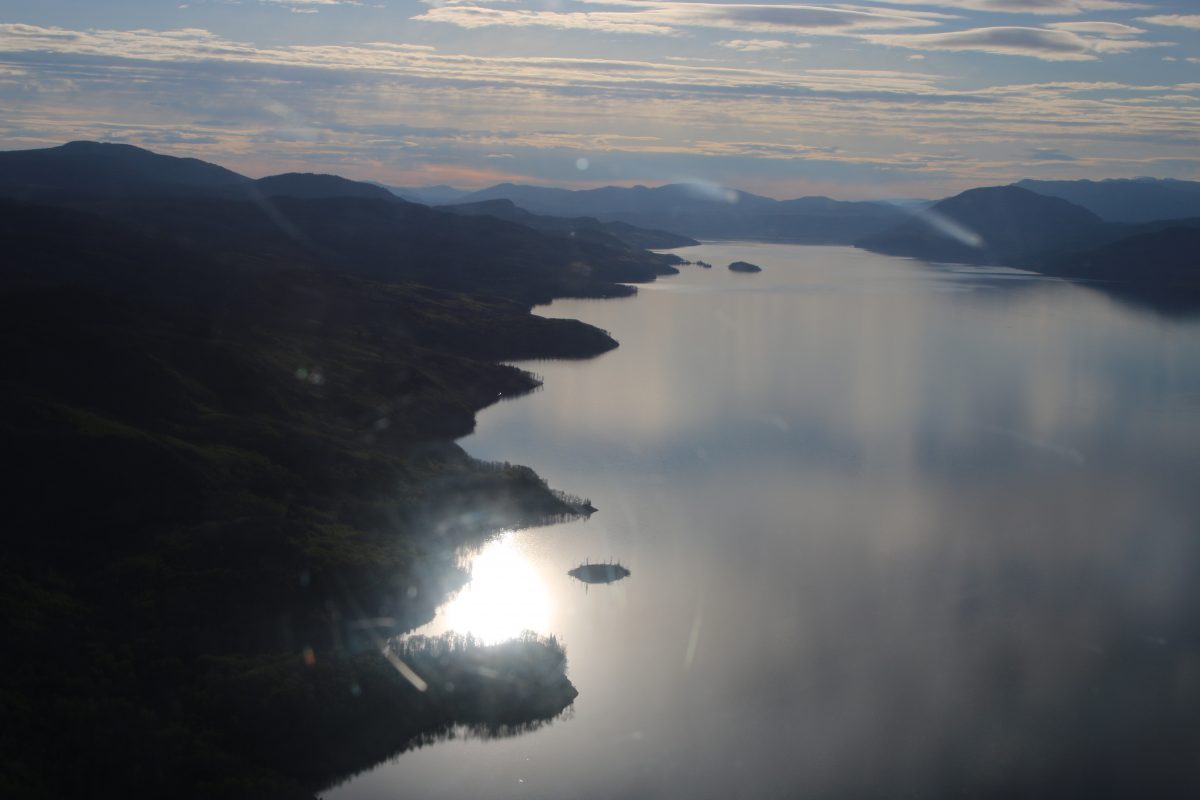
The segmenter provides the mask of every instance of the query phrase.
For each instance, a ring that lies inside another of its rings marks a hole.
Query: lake
[[[463,446],[475,457],[530,465],[558,489],[589,497],[600,511],[587,520],[504,534],[470,558],[473,580],[422,633],[458,630],[494,642],[527,628],[564,641],[578,697],[566,717],[527,735],[487,740],[467,736],[403,754],[323,794],[326,800],[385,798],[647,798],[1200,796],[1200,323],[1126,304],[1098,290],[1009,270],[934,265],[835,247],[720,242],[678,251],[716,267],[687,266],[628,300],[558,301],[538,313],[581,319],[612,332],[622,347],[595,360],[522,363],[545,379],[542,391],[488,408]],[[632,572],[614,583],[585,585],[566,574],[578,564],[612,559]],[[763,266],[761,275],[734,274],[724,267],[736,259]]]

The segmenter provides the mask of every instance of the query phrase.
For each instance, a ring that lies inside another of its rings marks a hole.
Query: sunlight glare
[[[470,564],[471,580],[443,611],[445,628],[464,634],[470,634],[489,644],[509,639],[527,630],[544,633],[548,626],[550,607],[549,596],[541,577],[516,542],[516,532],[510,530],[485,546]]]

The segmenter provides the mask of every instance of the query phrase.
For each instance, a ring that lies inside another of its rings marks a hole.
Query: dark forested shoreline
[[[563,296],[623,296],[633,292],[625,283],[670,273],[672,261],[597,234],[581,242],[488,217],[465,217],[371,197],[311,196],[247,199],[180,190],[158,197],[138,184],[140,172],[115,170],[129,179],[119,199],[62,187],[0,202],[0,232],[7,245],[0,292],[0,349],[6,362],[0,429],[11,477],[1,490],[7,513],[0,590],[7,657],[0,665],[0,795],[21,796],[307,797],[336,778],[463,724],[491,736],[552,720],[574,697],[559,644],[529,638],[499,651],[468,642],[427,643],[452,650],[455,694],[413,684],[382,645],[388,637],[421,624],[465,578],[456,565],[455,552],[504,528],[541,524],[585,513],[574,499],[553,490],[526,467],[474,461],[452,441],[472,431],[478,409],[537,387],[536,379],[501,360],[595,356],[617,346],[606,333],[583,323],[535,317],[531,304]],[[487,695],[489,712],[472,711],[467,699]],[[181,181],[212,173],[187,162]],[[180,164],[155,161],[156,179]]]

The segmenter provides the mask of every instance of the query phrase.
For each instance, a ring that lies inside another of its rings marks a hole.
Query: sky
[[[399,186],[444,184],[473,189],[507,181],[580,188],[703,180],[780,198],[820,194],[841,198],[942,197],[974,186],[1004,184],[1025,177],[1063,179],[1148,176],[1200,179],[1200,0],[964,0],[825,3],[623,0],[0,0],[0,150],[45,147],[79,139],[126,142],[169,154],[204,158],[255,177],[286,171],[328,172]]]

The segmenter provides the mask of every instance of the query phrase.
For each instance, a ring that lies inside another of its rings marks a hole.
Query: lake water
[[[523,364],[545,378],[544,390],[485,410],[464,446],[473,456],[528,464],[558,488],[589,497],[600,510],[591,520],[505,534],[474,557],[474,580],[424,632],[457,629],[495,641],[526,627],[564,640],[578,697],[568,716],[530,734],[502,740],[457,739],[406,753],[324,794],[328,800],[395,798],[655,798],[1200,796],[1200,324],[1128,306],[1092,289],[1010,271],[932,265],[842,248],[722,242],[679,251],[718,267],[689,267],[625,300],[556,302],[538,313],[577,318],[609,330],[623,346],[595,360]],[[588,560],[619,559],[633,574],[615,584],[586,586],[565,573]],[[733,259],[758,263],[765,272],[744,276],[723,269]]]

